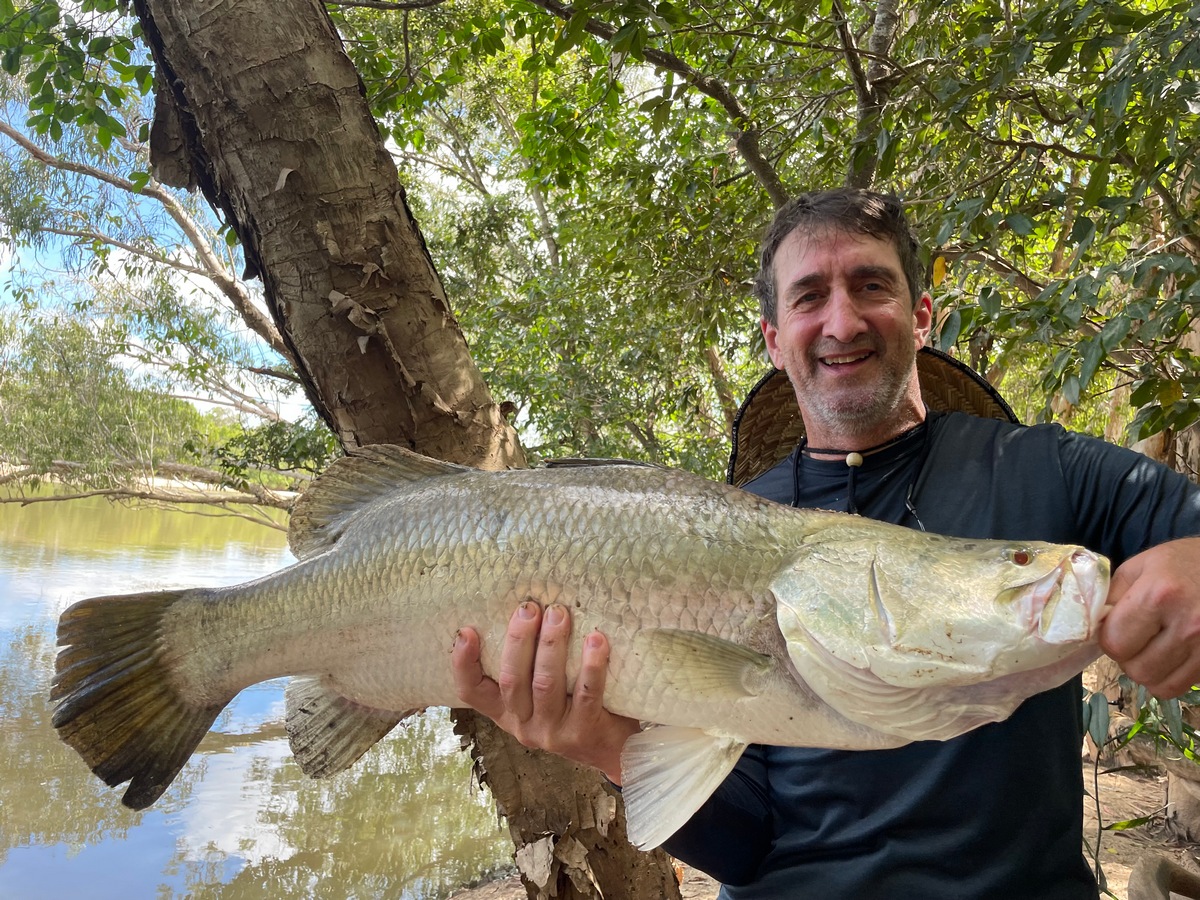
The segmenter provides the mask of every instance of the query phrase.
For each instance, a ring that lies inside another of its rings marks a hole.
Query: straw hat
[[[740,486],[765,472],[789,454],[804,434],[805,430],[791,382],[782,370],[772,369],[751,390],[739,410],[733,425],[733,445],[727,475],[728,483]],[[970,367],[941,351],[926,346],[917,353],[917,368],[923,399],[930,409],[946,412],[959,411],[983,417],[1018,422],[1016,415],[992,385]]]

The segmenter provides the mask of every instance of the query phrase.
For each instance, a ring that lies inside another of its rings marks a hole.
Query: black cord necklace
[[[799,474],[801,456],[813,457],[817,455],[843,456],[847,467],[847,511],[853,514],[858,512],[855,497],[855,491],[858,471],[866,458],[899,444],[922,428],[926,428],[921,456],[916,472],[908,487],[905,502],[906,509],[912,515],[921,531],[925,530],[916,512],[913,502],[914,489],[929,449],[929,432],[926,419],[885,441],[860,451],[837,449],[813,448],[808,446],[806,436],[801,438],[793,459],[793,507],[799,506],[800,485]]]

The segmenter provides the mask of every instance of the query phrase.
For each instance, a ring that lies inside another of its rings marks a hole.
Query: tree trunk
[[[248,273],[262,278],[271,315],[291,351],[311,402],[347,448],[377,442],[401,443],[433,457],[490,468],[524,465],[524,454],[473,362],[369,109],[361,83],[322,5],[314,0],[279,3],[272,0],[136,0],[135,7],[155,59],[160,86],[154,133],[155,171],[198,184],[237,234],[245,250]],[[533,756],[485,720],[463,714],[458,726],[468,734],[517,844],[517,856],[541,884],[525,878],[530,897],[679,897],[670,863],[664,853],[640,854],[626,841],[623,812],[601,777],[544,754]]]

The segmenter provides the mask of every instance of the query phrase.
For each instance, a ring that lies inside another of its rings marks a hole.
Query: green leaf
[[[1081,394],[1081,385],[1079,377],[1074,374],[1070,374],[1064,381],[1061,390],[1062,396],[1073,406],[1078,406]]]
[[[1182,744],[1184,740],[1181,704],[1176,697],[1165,701],[1159,701],[1160,710],[1163,720],[1172,739],[1178,744]]]
[[[1088,705],[1090,709],[1087,732],[1097,747],[1103,747],[1107,739],[1110,719],[1108,699],[1104,694],[1098,692],[1092,694],[1088,701]]]
[[[1098,339],[1085,341],[1079,379],[1081,387],[1086,387],[1092,380],[1100,364],[1106,355],[1102,341]]]
[[[1019,213],[1014,213],[1005,218],[1005,224],[1016,234],[1020,236],[1027,236],[1033,232],[1034,228],[1034,222],[1028,217]]]
[[[995,319],[1000,313],[1002,306],[1002,297],[1000,293],[989,284],[980,291],[978,303],[985,316],[990,319]]]
[[[1096,233],[1096,226],[1094,221],[1087,216],[1081,214],[1075,218],[1069,239],[1072,243],[1084,250],[1090,244]]]
[[[1047,72],[1052,75],[1056,74],[1064,67],[1067,62],[1075,53],[1075,44],[1073,40],[1064,40],[1057,45],[1048,57],[1045,64]]]
[[[943,321],[937,344],[938,348],[943,351],[949,351],[955,344],[958,339],[962,325],[962,314],[958,309],[954,309]]]
[[[1138,827],[1144,826],[1153,820],[1154,816],[1146,816],[1124,820],[1102,826],[1102,830],[1107,831],[1126,831]]]

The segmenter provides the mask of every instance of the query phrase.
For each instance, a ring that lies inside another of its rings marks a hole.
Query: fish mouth
[[[1042,578],[1013,590],[1019,592],[1018,607],[1028,633],[1047,644],[1065,644],[1091,640],[1095,635],[1101,619],[1107,594],[1109,568],[1107,560],[1087,551],[1077,550]]]

